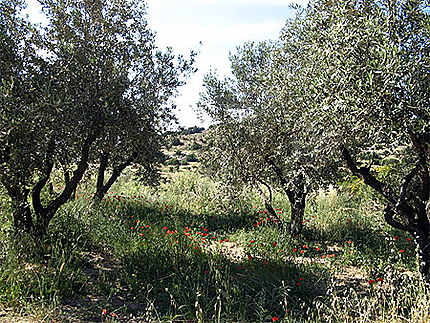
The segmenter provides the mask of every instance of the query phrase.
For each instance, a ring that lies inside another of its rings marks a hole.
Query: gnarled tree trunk
[[[394,228],[408,232],[413,236],[417,246],[418,268],[423,280],[430,283],[430,220],[429,222],[430,177],[428,163],[429,152],[426,145],[420,145],[417,141],[413,139],[414,144],[419,156],[416,166],[404,177],[398,195],[388,186],[371,174],[369,169],[364,167],[358,168],[354,160],[347,149],[343,147],[343,155],[348,167],[353,174],[363,179],[365,184],[369,185],[383,196],[387,200],[384,212],[385,221]],[[398,218],[394,218],[397,214]]]

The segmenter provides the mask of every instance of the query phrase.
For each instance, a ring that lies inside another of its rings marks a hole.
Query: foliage
[[[183,83],[184,78],[193,71],[194,52],[189,60],[174,55],[170,48],[164,52],[156,48],[153,32],[147,26],[144,3],[140,1],[78,1],[67,3],[48,0],[40,0],[48,23],[47,27],[33,26],[20,16],[20,1],[2,1],[0,14],[2,46],[0,97],[1,129],[1,157],[2,168],[0,179],[12,200],[16,230],[32,231],[37,237],[45,234],[48,224],[58,210],[70,197],[85,173],[97,172],[97,189],[95,198],[101,199],[125,168],[135,162],[142,167],[141,173],[147,183],[157,180],[158,166],[163,158],[160,151],[163,140],[162,134],[173,119],[171,99]],[[66,184],[62,192],[45,201],[41,201],[41,193],[50,181],[54,168],[63,172]],[[105,181],[105,174],[108,170],[111,176]],[[28,206],[30,191],[32,207]],[[98,164],[97,170],[88,166]]]
[[[257,44],[248,43],[238,48],[237,53],[231,56],[233,77],[220,81],[215,74],[208,74],[205,79],[205,90],[198,105],[215,120],[220,124],[206,132],[210,141],[204,164],[215,176],[223,178],[227,185],[250,185],[259,189],[265,200],[266,207],[270,210],[273,187],[283,189],[292,204],[290,231],[294,234],[300,233],[306,196],[308,192],[331,180],[336,165],[334,161],[315,154],[314,144],[307,135],[307,124],[302,113],[307,103],[290,94],[295,91],[296,83],[289,81],[294,77],[297,66],[291,66],[292,61],[284,61],[284,57],[279,55],[280,43],[266,41]]]
[[[181,146],[185,144],[177,137],[174,137],[171,142],[171,145],[174,146]]]
[[[200,143],[196,142],[193,142],[192,146],[191,144],[191,149],[194,150],[199,150],[203,148],[203,147]]]
[[[171,158],[166,161],[166,165],[179,165],[179,163],[178,159],[174,158]]]
[[[429,3],[425,1],[406,1],[350,1],[338,2],[314,1],[293,21],[286,25],[281,38],[285,43],[282,52],[301,67],[294,75],[300,83],[296,95],[309,104],[303,119],[309,123],[310,135],[316,142],[318,156],[332,156],[336,159],[342,159],[350,171],[377,192],[385,201],[384,217],[387,223],[398,229],[404,230],[413,235],[418,244],[419,263],[423,279],[429,280],[430,254],[427,247],[430,240],[430,225],[426,208],[430,195],[429,158],[430,154],[429,75],[429,53],[427,49],[429,40]],[[384,174],[381,168],[387,166]],[[301,51],[291,50],[299,47]],[[294,38],[294,47],[290,44]]]
[[[196,155],[194,154],[188,154],[190,155],[186,155],[185,160],[188,162],[198,162],[198,159]]]

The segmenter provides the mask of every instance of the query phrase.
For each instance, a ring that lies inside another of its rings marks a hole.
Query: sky
[[[172,47],[175,53],[182,54],[186,56],[193,50],[198,51],[196,66],[199,71],[187,80],[187,84],[180,89],[179,95],[175,100],[178,109],[176,113],[180,124],[185,127],[190,127],[194,125],[208,127],[210,120],[199,120],[195,109],[200,93],[203,89],[203,76],[212,69],[217,71],[220,76],[228,75],[230,70],[229,53],[235,51],[236,47],[248,41],[258,41],[277,38],[287,19],[293,16],[294,11],[288,6],[292,3],[306,4],[307,0],[147,0],[147,17],[150,28],[157,33],[157,45],[161,48]],[[40,8],[35,0],[27,0],[28,6],[26,12],[33,22],[41,22]]]

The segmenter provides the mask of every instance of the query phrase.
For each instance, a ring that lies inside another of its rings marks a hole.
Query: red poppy
[[[406,251],[402,249],[398,251],[401,253],[404,253]]]
[[[352,244],[352,242],[353,241],[349,240],[345,242],[348,244]]]
[[[398,240],[400,238],[398,236],[394,236],[393,238],[394,240]]]
[[[297,286],[301,286],[301,282],[297,282],[296,284]]]
[[[272,246],[275,247],[277,246],[277,242],[275,242],[277,241],[273,242]]]
[[[383,278],[377,278],[377,281],[382,282],[383,280]]]
[[[293,252],[297,252],[297,248],[295,248],[294,247]]]
[[[106,315],[107,313],[107,309],[102,309],[102,315]]]
[[[279,319],[279,317],[275,316],[273,317],[272,318],[272,322],[278,321]]]
[[[369,280],[369,283],[370,285],[374,283],[374,280],[370,279],[372,280]]]

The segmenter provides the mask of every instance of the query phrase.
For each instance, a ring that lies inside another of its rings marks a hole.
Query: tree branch
[[[408,232],[410,228],[408,227],[410,226],[406,226],[397,221],[393,218],[394,214],[394,210],[393,210],[391,205],[389,204],[385,207],[384,212],[384,218],[387,223],[393,227],[400,230]]]
[[[362,179],[364,183],[368,185],[374,189],[389,201],[392,205],[396,205],[395,195],[391,193],[386,185],[379,181],[376,177],[371,174],[369,169],[364,167],[358,168],[356,163],[352,157],[350,153],[346,147],[342,147],[342,153],[343,157],[346,162],[347,166],[352,173],[356,176]]]
[[[32,201],[33,207],[36,213],[37,214],[41,214],[45,212],[45,211],[41,202],[41,191],[48,181],[52,172],[54,164],[53,160],[52,160],[55,148],[54,138],[52,137],[48,144],[48,148],[46,154],[46,167],[44,167],[42,174],[40,178],[33,188],[32,193]]]

